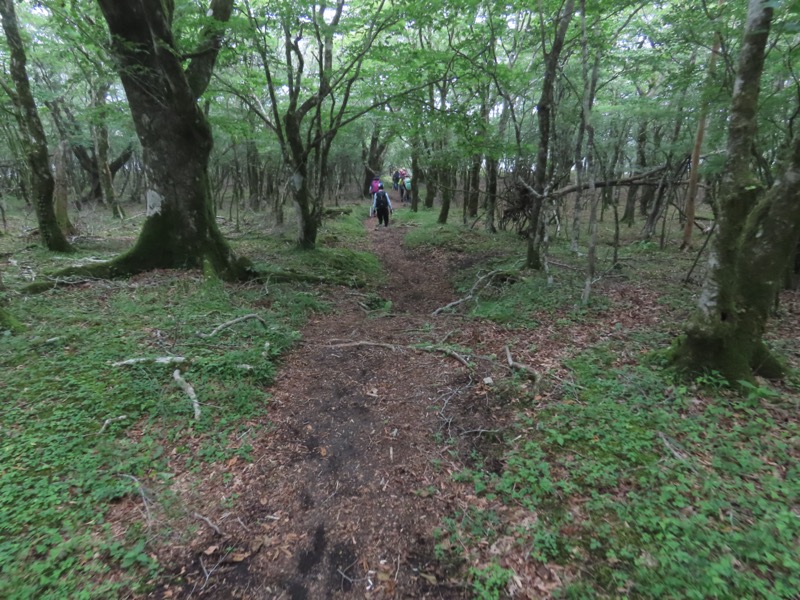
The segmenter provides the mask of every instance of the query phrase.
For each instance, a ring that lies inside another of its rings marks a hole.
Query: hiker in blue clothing
[[[388,227],[390,214],[393,210],[389,196],[384,190],[382,184],[380,184],[377,192],[373,196],[373,202],[371,210],[371,216],[377,215],[378,219],[378,228],[382,224],[386,227]]]

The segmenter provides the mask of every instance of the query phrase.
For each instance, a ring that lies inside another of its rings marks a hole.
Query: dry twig
[[[127,474],[119,474],[120,477],[128,478],[137,484],[140,495],[142,499],[145,510],[145,514],[149,530],[152,526],[152,522],[148,499],[147,497],[146,490],[139,480],[135,477],[131,475]]]
[[[223,535],[219,527],[213,523],[210,519],[194,511],[193,515],[195,518],[200,520],[204,522],[219,535],[221,536]]]
[[[529,366],[521,363],[515,362],[513,359],[508,346],[505,346],[505,350],[508,364],[511,369],[520,371],[527,374],[530,379],[532,379],[535,386],[539,383],[541,376],[536,370]]]
[[[111,366],[128,366],[136,364],[150,363],[157,364],[179,364],[183,363],[187,360],[185,357],[177,356],[168,356],[164,357],[149,358],[151,357],[129,359],[122,361],[111,363]]]
[[[181,388],[189,397],[193,407],[195,420],[200,420],[201,412],[197,397],[192,385],[187,382],[181,375],[180,370],[176,369],[173,373],[173,378]]]
[[[105,419],[100,431],[99,430],[98,435],[103,433],[105,431],[109,424],[113,422],[120,421],[125,419],[128,417],[125,415],[119,415],[121,416]]]

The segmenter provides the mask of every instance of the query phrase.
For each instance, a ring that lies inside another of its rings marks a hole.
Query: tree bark
[[[457,174],[453,168],[443,169],[439,171],[439,180],[442,186],[442,198],[440,210],[437,221],[440,224],[446,224],[448,218],[451,205],[453,200]]]
[[[473,218],[477,216],[480,196],[480,173],[482,161],[482,154],[474,154],[471,160],[471,164],[469,174],[469,191],[467,210],[467,216]]]
[[[67,152],[68,154],[67,142],[63,141],[57,147],[53,160],[54,164],[54,208],[56,219],[60,229],[69,235],[74,235],[76,232],[74,225],[70,221],[68,213],[68,197]]]
[[[558,20],[552,46],[549,52],[545,52],[545,70],[543,78],[542,89],[536,113],[539,130],[539,142],[534,171],[533,193],[527,207],[529,222],[527,234],[527,244],[526,267],[538,270],[543,266],[540,251],[542,241],[540,233],[540,217],[545,196],[546,180],[551,127],[551,114],[554,96],[555,82],[558,72],[558,65],[566,38],[567,31],[574,14],[574,0],[566,0]]]
[[[98,0],[112,37],[112,47],[138,136],[142,146],[146,177],[146,219],[137,243],[131,251],[112,262],[111,274],[125,275],[156,268],[201,268],[207,260],[218,275],[227,280],[243,279],[250,275],[248,262],[236,259],[217,227],[210,191],[208,164],[213,142],[210,126],[197,101],[208,85],[220,46],[224,22],[231,16],[233,0],[211,0],[212,24],[201,33],[199,50],[184,72],[172,30],[172,4],[154,0],[133,0],[123,3],[112,0]]]
[[[767,0],[750,0],[745,33],[737,69],[728,133],[728,160],[723,178],[716,238],[709,256],[709,265],[697,309],[686,329],[686,335],[677,341],[672,357],[673,363],[680,368],[692,372],[716,370],[729,381],[752,380],[753,376],[778,377],[783,373],[783,366],[767,349],[763,340],[767,319],[800,232],[800,134],[795,134],[782,175],[769,191],[763,192],[751,168],[751,149],[756,129],[759,88],[773,11]]]
[[[30,87],[26,64],[27,60],[19,28],[13,0],[0,0],[0,17],[9,49],[10,58],[9,71],[14,84],[15,94],[12,99],[18,111],[24,149],[31,176],[32,196],[42,242],[49,250],[59,252],[69,252],[73,250],[57,223],[53,202],[54,182],[50,167],[47,140]]]
[[[702,98],[695,140],[691,157],[689,179],[685,208],[685,219],[681,250],[688,250],[692,248],[692,237],[695,221],[696,201],[699,179],[699,168],[701,152],[705,134],[709,105],[708,99]],[[716,59],[721,45],[720,34],[717,32],[711,53],[706,80],[710,81],[714,74],[715,70]],[[722,5],[722,0],[718,3]]]

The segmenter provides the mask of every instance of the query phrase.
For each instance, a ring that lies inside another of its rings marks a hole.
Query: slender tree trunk
[[[110,84],[106,82],[99,82],[95,91],[93,104],[96,111],[98,122],[93,128],[93,134],[98,178],[104,204],[110,207],[114,216],[121,219],[125,217],[124,209],[118,201],[113,184],[113,177],[109,162],[109,152],[106,96],[110,88]]]
[[[375,176],[381,176],[383,169],[384,158],[387,147],[386,143],[381,141],[381,132],[380,127],[375,126],[371,133],[369,146],[364,148],[362,152],[364,160],[364,172],[362,190],[365,197],[370,197],[370,183]],[[384,182],[385,187],[388,184]]]
[[[70,221],[68,213],[68,191],[69,187],[67,163],[67,142],[62,141],[58,146],[54,155],[54,207],[56,220],[60,229],[68,235],[74,235],[76,232],[74,225]]]
[[[260,203],[262,191],[262,179],[261,162],[256,142],[252,139],[247,139],[246,144],[247,172],[248,190],[248,203],[252,211],[258,211],[260,208]]]
[[[442,171],[440,167],[433,163],[439,159],[436,155],[439,145],[438,143],[433,145],[433,152],[434,156],[431,157],[427,171],[428,174],[426,180],[426,191],[424,203],[425,208],[432,209],[435,203],[435,199],[438,193],[439,183]]]
[[[470,191],[468,201],[468,208],[467,213],[468,217],[473,218],[477,216],[480,196],[480,175],[482,160],[482,154],[474,154],[472,159],[469,178],[470,182],[469,187]]]
[[[446,224],[449,215],[449,211],[453,200],[457,174],[455,169],[444,169],[439,172],[440,179],[442,183],[442,202],[441,207],[437,221],[440,224]]]
[[[411,166],[412,189],[410,190],[411,196],[411,209],[414,213],[418,211],[419,193],[421,176],[420,178],[420,162],[419,155],[420,143],[418,138],[414,138],[412,141]]]
[[[692,248],[692,236],[695,223],[696,199],[699,180],[699,171],[700,159],[705,132],[709,106],[708,99],[702,98],[694,145],[691,157],[689,179],[685,208],[685,219],[682,243],[680,249],[687,250]],[[716,58],[720,48],[720,36],[717,32],[711,54],[708,68],[707,81],[711,80],[715,71]],[[718,3],[722,6],[722,0]]]
[[[578,188],[575,197],[571,238],[571,250],[577,253],[580,231],[582,189],[581,183],[584,163],[583,138],[591,117],[591,111],[594,100],[599,73],[600,55],[596,55],[590,76],[588,69],[589,65],[589,45],[587,33],[585,0],[581,0],[580,8],[581,12],[582,48],[582,71],[584,83],[582,107],[575,152],[575,165]],[[591,157],[591,152],[587,147],[587,157]],[[588,301],[588,291],[585,292]]]
[[[540,233],[541,228],[540,217],[545,197],[549,147],[551,135],[551,116],[555,84],[560,56],[563,48],[569,26],[574,14],[574,0],[566,0],[558,20],[556,31],[550,51],[545,53],[545,71],[543,76],[542,89],[536,112],[539,129],[539,143],[534,171],[533,193],[527,207],[529,221],[527,235],[526,267],[538,270],[543,267],[540,251],[542,241]]]
[[[26,66],[27,58],[20,33],[13,0],[0,0],[0,16],[8,45],[10,57],[9,71],[16,93],[12,99],[18,111],[24,149],[31,176],[32,196],[40,233],[44,246],[53,252],[70,252],[72,248],[57,223],[53,203],[54,180],[50,169],[47,140],[30,87]]]

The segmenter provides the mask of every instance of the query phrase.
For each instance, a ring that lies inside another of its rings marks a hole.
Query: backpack
[[[370,189],[373,194],[377,193],[379,189],[380,181],[380,179],[376,178],[372,180]]]
[[[388,199],[387,195],[385,191],[378,191],[375,200],[375,205],[376,209],[383,209],[388,208]]]
[[[407,191],[412,189],[412,182],[410,177],[406,177],[404,181],[404,185]]]

